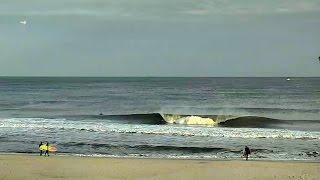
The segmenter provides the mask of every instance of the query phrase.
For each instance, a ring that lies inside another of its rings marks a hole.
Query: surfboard
[[[48,150],[50,152],[57,152],[58,149],[54,146],[50,146],[49,144],[49,148],[47,145],[41,145],[39,148],[39,150],[44,151]]]

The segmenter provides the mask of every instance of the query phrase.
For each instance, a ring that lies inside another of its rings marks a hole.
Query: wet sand
[[[239,160],[229,161],[199,160],[181,160],[159,159],[139,159],[117,158],[100,158],[86,157],[56,156],[44,157],[28,155],[0,155],[0,180],[27,179],[41,180],[52,179],[87,179],[167,179],[181,179],[185,180],[192,179],[235,179],[239,180],[252,179],[297,179],[301,180],[308,179],[320,179],[320,163],[314,162],[253,161],[243,161]]]

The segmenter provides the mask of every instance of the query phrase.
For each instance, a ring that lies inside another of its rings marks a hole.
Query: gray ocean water
[[[257,159],[280,160],[320,160],[320,78],[165,78],[93,78],[1,77],[0,82],[0,153],[38,153],[38,145],[40,141],[48,141],[59,148],[59,154],[90,156],[177,158],[236,159],[241,158],[243,147],[247,144],[253,151],[252,158]]]

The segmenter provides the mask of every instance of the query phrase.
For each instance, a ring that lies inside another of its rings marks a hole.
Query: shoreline
[[[103,155],[94,155],[74,154],[66,154],[60,153],[56,154],[50,153],[50,157],[68,157],[83,158],[87,158],[116,159],[141,159],[162,160],[173,160],[194,161],[245,161],[245,159],[243,158],[231,158],[227,159],[209,158],[177,158],[171,157],[173,158],[165,157],[156,157],[136,156],[123,156]],[[267,159],[260,159],[250,158],[250,156],[248,161],[261,162],[282,162],[287,163],[285,162],[292,163],[320,163],[320,160],[313,160],[305,159],[307,160],[302,159],[296,160],[287,160],[281,159],[277,160]],[[38,153],[10,153],[0,152],[0,156],[21,156],[42,157],[38,155],[40,154]]]
[[[0,179],[67,179],[197,179],[195,178],[204,179],[272,179],[320,179],[320,162],[298,162],[266,161],[224,160],[200,160],[162,159],[140,158],[111,158],[68,156],[56,156],[44,157],[29,155],[8,155],[0,154]]]

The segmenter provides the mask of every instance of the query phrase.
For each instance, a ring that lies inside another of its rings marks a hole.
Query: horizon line
[[[0,75],[0,78],[43,78],[320,78],[320,76],[9,76],[11,75],[7,76]]]

